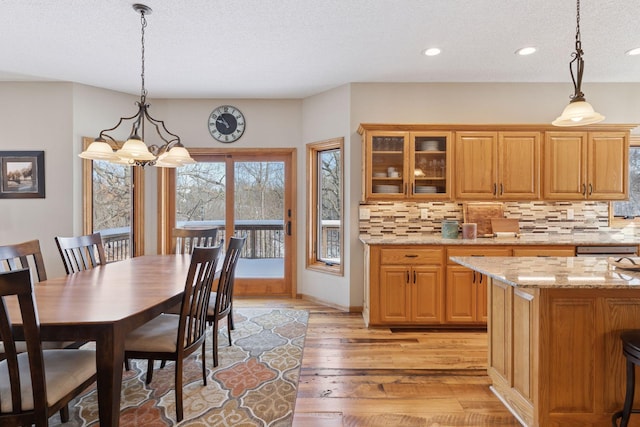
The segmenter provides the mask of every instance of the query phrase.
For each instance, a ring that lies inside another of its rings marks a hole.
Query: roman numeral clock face
[[[239,139],[242,135],[245,129],[245,122],[244,115],[235,107],[227,105],[223,105],[214,109],[209,117],[208,124],[209,131],[212,137],[218,141],[225,143],[230,143]]]

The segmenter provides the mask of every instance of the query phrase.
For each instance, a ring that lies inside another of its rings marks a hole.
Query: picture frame
[[[45,181],[44,158],[44,151],[0,151],[0,199],[21,198],[45,198]]]

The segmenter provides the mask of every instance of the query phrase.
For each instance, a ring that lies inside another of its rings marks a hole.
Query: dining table
[[[181,302],[191,257],[190,255],[145,255],[107,264],[88,270],[40,282],[34,285],[34,293],[41,330],[41,339],[48,341],[94,341],[96,350],[97,386],[100,426],[119,426],[125,337],[128,333]],[[8,301],[9,314],[16,327],[16,333],[20,334],[21,319],[17,301]]]

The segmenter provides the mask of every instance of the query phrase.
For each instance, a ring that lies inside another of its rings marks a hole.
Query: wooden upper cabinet
[[[456,199],[493,199],[526,200],[538,199],[540,195],[540,132],[457,132],[455,149],[456,157],[455,165],[456,177]]]
[[[392,130],[365,130],[363,134],[363,155],[364,163],[363,174],[364,200],[425,199],[430,200],[439,199],[451,199],[451,165],[450,144],[452,132],[448,131],[426,131],[408,132]]]
[[[621,200],[628,198],[628,157],[629,141],[627,132],[547,132],[545,138],[544,159],[544,198],[552,200]]]
[[[590,132],[588,137],[587,160],[587,195],[590,200],[623,200],[628,198],[628,187],[629,141],[626,132]]]

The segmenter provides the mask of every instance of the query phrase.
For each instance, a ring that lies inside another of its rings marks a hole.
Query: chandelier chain
[[[145,30],[147,23],[144,10],[140,10],[141,18],[141,98],[146,99],[147,92],[145,88],[145,43],[144,45],[145,39]]]

